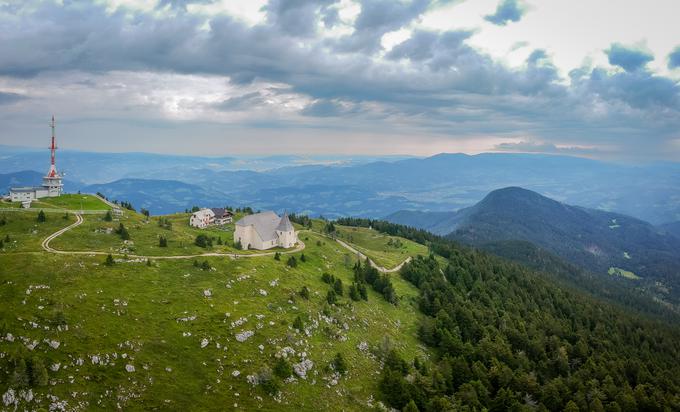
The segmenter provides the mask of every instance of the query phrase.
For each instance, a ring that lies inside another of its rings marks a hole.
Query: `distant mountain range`
[[[443,154],[425,158],[391,158],[362,157],[355,159],[336,157],[307,158],[296,156],[280,156],[260,158],[223,158],[172,156],[140,153],[118,154],[74,152],[63,151],[58,154],[58,162],[74,189],[94,185],[114,185],[119,200],[130,200],[136,193],[127,191],[116,182],[122,179],[143,179],[146,188],[159,181],[156,194],[171,200],[177,193],[164,182],[175,181],[199,187],[204,195],[194,199],[198,205],[229,204],[281,211],[285,210],[332,218],[343,216],[380,217],[404,209],[443,212],[450,212],[473,205],[495,188],[510,186],[521,186],[563,202],[631,215],[656,224],[680,221],[680,163],[659,163],[644,165],[624,165],[564,156],[489,153],[472,156],[461,154]],[[29,169],[42,171],[47,160],[46,151],[30,151],[4,150],[0,146],[0,174]],[[181,194],[170,204],[181,205],[185,203]],[[154,209],[152,213],[162,213],[168,209]]]
[[[680,239],[646,222],[625,215],[569,205],[550,199],[532,191],[516,187],[511,187],[493,191],[474,206],[450,213],[434,213],[401,211],[385,217],[388,221],[431,231],[465,243],[483,248],[506,256],[510,253],[506,242],[526,241],[533,244],[573,264],[590,271],[603,274],[609,273],[637,277],[648,287],[655,288],[660,286],[657,281],[662,283],[661,287],[669,290],[669,296],[680,299]]]

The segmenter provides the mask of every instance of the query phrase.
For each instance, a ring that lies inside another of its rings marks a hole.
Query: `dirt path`
[[[133,259],[173,260],[198,258],[203,257],[221,257],[242,258],[272,256],[278,252],[276,250],[271,252],[265,252],[249,254],[225,253],[208,253],[189,255],[155,256],[138,255],[132,254],[110,253],[114,256],[126,256]],[[68,226],[57,231],[44,239],[41,245],[44,250],[50,253],[69,255],[108,255],[108,252],[94,251],[66,251],[54,249],[49,245],[51,241],[68,231],[77,227],[83,223],[83,217],[79,214],[75,214],[76,218],[76,222]],[[299,252],[305,249],[305,245],[303,241],[298,240],[298,245],[295,249],[283,251],[278,251],[281,255],[295,253]]]
[[[412,258],[410,256],[394,268],[388,269],[384,267],[378,265],[369,258],[367,256],[350,245],[339,239],[334,240],[350,251],[354,253],[359,256],[363,260],[368,259],[368,260],[372,267],[373,267],[382,273],[391,273],[399,271],[404,265],[411,261]]]
[[[277,251],[248,254],[226,253],[208,253],[189,255],[157,256],[147,256],[143,255],[112,253],[113,256],[124,256],[135,259],[172,260],[189,259],[205,257],[219,257],[242,258],[271,256],[275,255]],[[75,212],[76,222],[66,227],[61,229],[45,238],[41,245],[46,252],[65,255],[108,255],[108,252],[94,251],[66,251],[55,249],[50,246],[50,242],[64,233],[77,227],[83,223],[82,215]],[[358,256],[363,260],[368,259],[370,265],[382,273],[391,273],[399,271],[404,265],[411,261],[411,257],[407,258],[394,268],[388,269],[378,265],[364,254],[342,240],[331,238],[345,248]],[[284,251],[279,251],[281,255],[300,252],[305,249],[305,243],[298,239],[298,245],[295,249]]]

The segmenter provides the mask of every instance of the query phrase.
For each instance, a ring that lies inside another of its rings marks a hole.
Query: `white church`
[[[10,188],[10,200],[14,202],[19,202],[28,207],[31,201],[41,198],[48,197],[59,197],[63,192],[63,187],[62,176],[57,171],[55,162],[56,154],[55,123],[53,115],[50,126],[52,130],[51,151],[51,163],[49,171],[43,178],[42,186],[32,187],[18,187]]]
[[[293,247],[298,241],[297,234],[286,213],[281,217],[272,211],[268,211],[246,216],[235,223],[234,242],[240,242],[244,249],[251,249],[264,250],[276,247],[287,248]]]

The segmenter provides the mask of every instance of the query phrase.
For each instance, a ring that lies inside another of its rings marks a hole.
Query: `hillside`
[[[674,236],[679,239],[680,239],[680,221],[676,222],[674,222],[661,225],[659,227],[662,231],[670,234]]]
[[[83,187],[81,191],[89,193],[101,193],[111,199],[124,199],[139,208],[143,208],[151,211],[155,214],[167,214],[190,209],[198,204],[204,205],[208,204],[215,207],[222,207],[225,203],[225,197],[213,194],[198,186],[177,181],[169,180],[127,179],[123,179],[105,184],[96,184]]]
[[[0,213],[0,297],[4,310],[0,311],[0,388],[5,407],[81,410],[98,409],[249,410],[297,410],[332,409],[361,410],[377,403],[380,359],[392,348],[409,357],[429,358],[429,351],[418,343],[416,331],[421,316],[413,302],[417,289],[397,276],[391,278],[398,304],[388,303],[382,295],[368,287],[366,301],[349,299],[355,260],[345,248],[318,232],[301,231],[304,250],[283,251],[280,261],[271,253],[254,257],[255,251],[238,251],[231,246],[230,229],[201,231],[189,228],[187,214],[147,218],[128,210],[120,220],[107,221],[104,214],[84,215],[84,222],[51,241],[48,247],[61,253],[46,253],[41,246],[48,235],[77,222],[71,213],[46,213],[46,222],[37,222],[37,211]],[[369,256],[394,261],[408,257],[395,248],[395,258],[358,238],[357,242]],[[342,295],[335,295],[336,303],[328,304],[327,293],[338,288],[322,281],[324,271],[342,281]],[[226,242],[202,249],[192,243],[199,232]],[[128,229],[129,242],[114,232],[121,223]],[[346,374],[332,369],[340,352]],[[113,253],[117,260],[111,267],[104,264],[107,253]],[[159,235],[169,238],[168,248],[158,248]],[[295,268],[286,263],[291,255],[298,259]],[[412,250],[413,241],[403,240],[405,250]],[[217,256],[221,253],[235,253],[243,257]],[[371,237],[389,238],[376,232]]]
[[[449,237],[468,244],[483,247],[487,244],[513,240],[528,241],[582,268],[605,275],[612,268],[619,268],[643,278],[640,283],[641,287],[648,289],[657,296],[677,304],[680,297],[680,256],[680,241],[674,237],[663,234],[650,224],[628,216],[564,204],[524,189],[511,187],[493,191],[474,206],[461,210],[439,222],[429,221],[430,227],[438,227],[438,233],[450,232]],[[411,221],[409,214],[391,215],[386,219],[399,223],[427,229],[417,224],[424,221],[421,214]],[[451,225],[446,230],[441,227],[445,224]]]
[[[670,361],[680,355],[680,332],[674,327],[645,320],[516,265],[401,226],[349,220],[337,224],[293,215],[302,242],[296,249],[259,252],[236,250],[229,236],[231,227],[201,231],[187,226],[188,214],[148,217],[129,211],[110,220],[103,210],[83,216],[73,214],[80,203],[95,204],[86,194],[59,200],[66,213],[46,213],[45,222],[38,221],[38,211],[0,212],[0,299],[8,310],[0,311],[0,389],[5,407],[57,409],[294,410],[366,410],[383,403],[401,409],[409,401],[424,411],[490,407],[517,408],[526,403],[559,411],[570,401],[585,409],[590,404],[583,389],[566,390],[577,382],[588,381],[602,403],[636,409],[652,404],[673,408],[680,405],[677,363]],[[357,264],[355,251],[369,257],[378,266],[404,265],[400,273],[381,273],[366,263]],[[213,239],[213,246],[200,247],[191,242],[200,233]],[[130,240],[115,231],[123,223]],[[168,247],[159,247],[159,237],[168,238]],[[357,291],[364,284],[365,300]],[[598,371],[610,370],[609,379]]]

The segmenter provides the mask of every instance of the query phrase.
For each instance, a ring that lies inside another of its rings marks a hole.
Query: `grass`
[[[0,298],[4,309],[0,311],[0,336],[14,335],[14,341],[0,340],[0,387],[2,394],[8,390],[13,358],[40,358],[46,365],[61,364],[59,371],[48,370],[50,386],[32,389],[36,399],[27,409],[48,408],[47,392],[81,409],[246,410],[366,410],[369,397],[378,392],[379,369],[378,350],[385,336],[408,359],[429,355],[416,339],[419,314],[416,308],[417,290],[395,274],[392,279],[400,298],[399,306],[389,305],[382,297],[370,290],[368,302],[350,302],[346,290],[353,277],[345,248],[319,234],[306,232],[305,262],[292,269],[271,257],[206,259],[213,269],[208,271],[194,267],[191,260],[143,262],[120,262],[111,267],[103,266],[103,257],[54,255],[45,253],[0,253]],[[246,382],[246,376],[272,365],[275,353],[286,346],[305,353],[315,364],[307,379],[283,384],[278,400]],[[328,308],[330,324],[322,317],[328,285],[321,281],[321,274],[326,271],[344,280],[345,294],[339,304]],[[339,351],[349,362],[349,373],[332,386],[326,366]],[[134,230],[143,218],[136,214],[128,214],[132,236],[162,230],[153,222]],[[305,337],[290,328],[297,315],[308,318],[307,325],[319,324]],[[0,230],[10,231],[17,239],[30,222],[10,222]],[[235,333],[251,329],[256,335],[244,342],[236,342]],[[312,291],[308,302],[295,294],[304,285]],[[367,353],[356,349],[360,342],[367,342],[372,350]],[[242,317],[249,318],[243,326],[232,327],[230,323]],[[192,233],[188,229],[180,228],[178,216],[172,232]],[[57,330],[56,321],[64,318],[69,330]],[[108,360],[107,365],[93,364],[92,355]],[[31,352],[23,342],[38,340],[38,346]],[[48,214],[48,224],[62,220],[60,215]],[[44,339],[60,342],[58,349],[51,348]],[[125,372],[126,364],[135,366],[135,372]],[[209,344],[201,349],[201,340],[207,339]],[[204,297],[204,290],[211,290],[211,297]],[[177,321],[194,315],[196,320]],[[95,225],[105,224],[91,219]],[[240,376],[231,376],[236,369]]]
[[[405,260],[408,256],[427,255],[428,251],[426,246],[401,238],[388,236],[380,233],[372,229],[357,227],[347,227],[336,225],[336,229],[339,239],[350,243],[358,250],[373,260],[376,264],[387,268],[391,268],[396,266]]]
[[[44,222],[38,222],[38,211],[27,211],[22,213],[10,212],[4,213],[0,212],[0,221],[5,221],[5,225],[0,225],[0,239],[3,239],[4,247],[0,252],[1,253],[38,251],[42,250],[40,245],[45,237],[70,224],[75,222],[75,216],[68,214],[47,214],[47,220]],[[10,242],[4,242],[6,236],[10,236]]]
[[[176,256],[209,253],[235,253],[252,254],[260,251],[245,251],[236,249],[233,240],[234,224],[204,229],[198,229],[189,226],[189,214],[182,213],[160,217],[154,216],[149,219],[137,213],[126,212],[121,218],[116,217],[112,222],[105,221],[105,215],[83,215],[84,222],[78,227],[66,233],[53,241],[50,245],[57,249],[70,251],[89,250],[116,253],[126,253],[150,256]],[[215,238],[212,247],[204,248],[199,247],[194,244],[196,237],[200,234]],[[121,223],[129,230],[131,243],[126,244],[115,232]],[[163,248],[159,247],[159,236],[165,236],[168,240],[168,246]],[[171,225],[170,229],[159,226],[160,218],[166,219]],[[217,245],[217,238],[222,238],[223,245]]]
[[[43,198],[32,202],[31,207],[36,209],[45,208],[52,208],[72,210],[108,210],[112,208],[93,195],[78,194],[65,194],[58,197],[50,198]]]
[[[630,279],[637,280],[642,278],[638,276],[634,273],[620,268],[614,267],[610,267],[608,271],[608,274],[614,276],[619,276]]]

